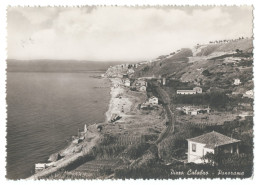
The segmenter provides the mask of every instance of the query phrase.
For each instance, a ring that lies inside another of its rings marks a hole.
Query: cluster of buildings
[[[139,64],[122,64],[120,65],[110,66],[106,72],[103,76],[115,78],[123,78],[124,75],[128,75],[131,76],[135,71],[134,69],[138,67],[139,66],[141,65]]]
[[[186,115],[196,115],[210,113],[211,111],[211,109],[209,107],[205,108],[198,107],[194,106],[183,106],[185,107],[180,107],[175,109],[183,111]]]
[[[129,87],[131,87],[138,91],[142,92],[146,92],[147,86],[147,82],[143,79],[140,78],[136,80],[131,84],[131,82],[129,78],[124,78],[122,79],[124,86]]]
[[[147,100],[149,101],[144,102],[146,103],[141,104],[140,108],[143,109],[147,109],[155,107],[159,106],[158,105],[158,98],[154,96],[151,97]]]
[[[177,94],[186,95],[197,94],[201,94],[202,92],[202,88],[198,87],[194,87],[192,90],[177,90]]]
[[[145,92],[147,87],[147,82],[143,79],[140,78],[138,79],[134,82],[134,85],[138,91]]]

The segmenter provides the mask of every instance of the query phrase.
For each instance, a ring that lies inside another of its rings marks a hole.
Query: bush
[[[211,76],[211,74],[208,70],[204,70],[202,73],[205,77],[206,75],[206,77]]]
[[[224,93],[226,92],[212,92],[210,93],[201,94],[189,95],[178,95],[174,96],[172,100],[174,104],[184,104],[203,105],[208,105],[213,108],[221,110],[221,109],[225,109],[228,104],[230,104],[230,98]]]

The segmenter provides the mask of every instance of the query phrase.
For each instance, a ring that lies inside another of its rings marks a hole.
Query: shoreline
[[[123,88],[122,85],[122,80],[119,78],[107,78],[109,79],[111,83],[110,94],[110,99],[108,109],[106,113],[105,112],[106,118],[106,123],[108,123],[109,122],[112,115],[115,114],[120,115],[121,118],[122,116],[121,120],[124,120],[124,117],[127,117],[126,112],[129,112],[131,107],[132,103],[128,98],[122,96],[125,92],[124,86]]]
[[[112,108],[116,106],[113,106],[113,101],[117,95],[117,91],[113,91],[113,89],[115,82],[112,78],[107,78],[110,82],[110,99],[108,104],[108,108],[104,115],[105,116],[104,121],[105,122],[97,123],[93,123],[87,126],[87,132],[85,133],[86,139],[90,138],[91,140],[90,142],[86,141],[84,141],[77,146],[73,146],[73,140],[69,142],[68,143],[65,147],[58,151],[50,155],[49,154],[49,158],[45,164],[47,164],[48,168],[43,169],[42,171],[36,172],[32,175],[24,179],[28,180],[33,179],[35,180],[40,178],[54,173],[62,169],[76,161],[81,157],[83,157],[89,153],[93,147],[95,147],[101,137],[102,133],[99,133],[96,128],[98,124],[106,124],[111,116],[114,108]],[[58,160],[53,162],[49,161],[49,160],[53,155],[57,155],[58,154],[64,157]]]
[[[159,105],[159,109],[153,111],[149,114],[144,113],[137,108],[139,104],[146,101],[147,97],[146,93],[140,92],[131,91],[126,87],[124,85],[121,78],[112,78],[106,77],[110,82],[111,87],[110,90],[110,98],[108,106],[108,109],[105,113],[105,121],[101,123],[94,123],[88,126],[85,134],[90,137],[82,139],[84,140],[78,144],[74,144],[72,140],[69,145],[55,154],[60,154],[62,158],[54,162],[48,164],[52,164],[52,165],[36,173],[28,178],[26,179],[37,179],[44,178],[61,170],[76,162],[83,157],[91,153],[93,147],[98,146],[103,137],[107,134],[115,137],[124,138],[132,144],[132,138],[136,144],[143,141],[139,140],[144,135],[150,135],[152,136],[157,135],[162,132],[165,128],[165,121],[164,116],[161,116],[162,111],[163,107]],[[116,114],[120,117],[115,121],[114,125],[114,121],[110,122],[110,119]],[[98,130],[98,126],[102,126],[101,131]]]

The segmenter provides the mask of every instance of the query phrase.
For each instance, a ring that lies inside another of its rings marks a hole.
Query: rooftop
[[[212,132],[204,134],[203,135],[188,139],[186,140],[199,143],[206,144],[205,148],[212,148],[212,149],[217,147],[220,146],[229,144],[234,143],[240,142],[241,141],[224,135],[214,131],[212,131]]]
[[[177,92],[195,92],[195,90],[177,90]]]

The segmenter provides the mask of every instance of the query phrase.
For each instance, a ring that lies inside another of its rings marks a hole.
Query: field
[[[80,166],[74,170],[75,172],[90,173],[92,174],[97,173],[101,170],[110,169],[114,169],[119,167],[124,163],[119,159],[97,159],[99,160],[95,160],[87,162],[84,164]]]
[[[178,116],[176,120],[176,121],[181,122],[183,122],[198,125],[205,125],[209,126],[218,125],[223,125],[225,121],[231,121],[235,119],[238,115],[239,114],[233,114],[229,112],[228,113],[224,112],[215,112],[213,113],[197,115],[191,116],[193,115],[186,115]]]

